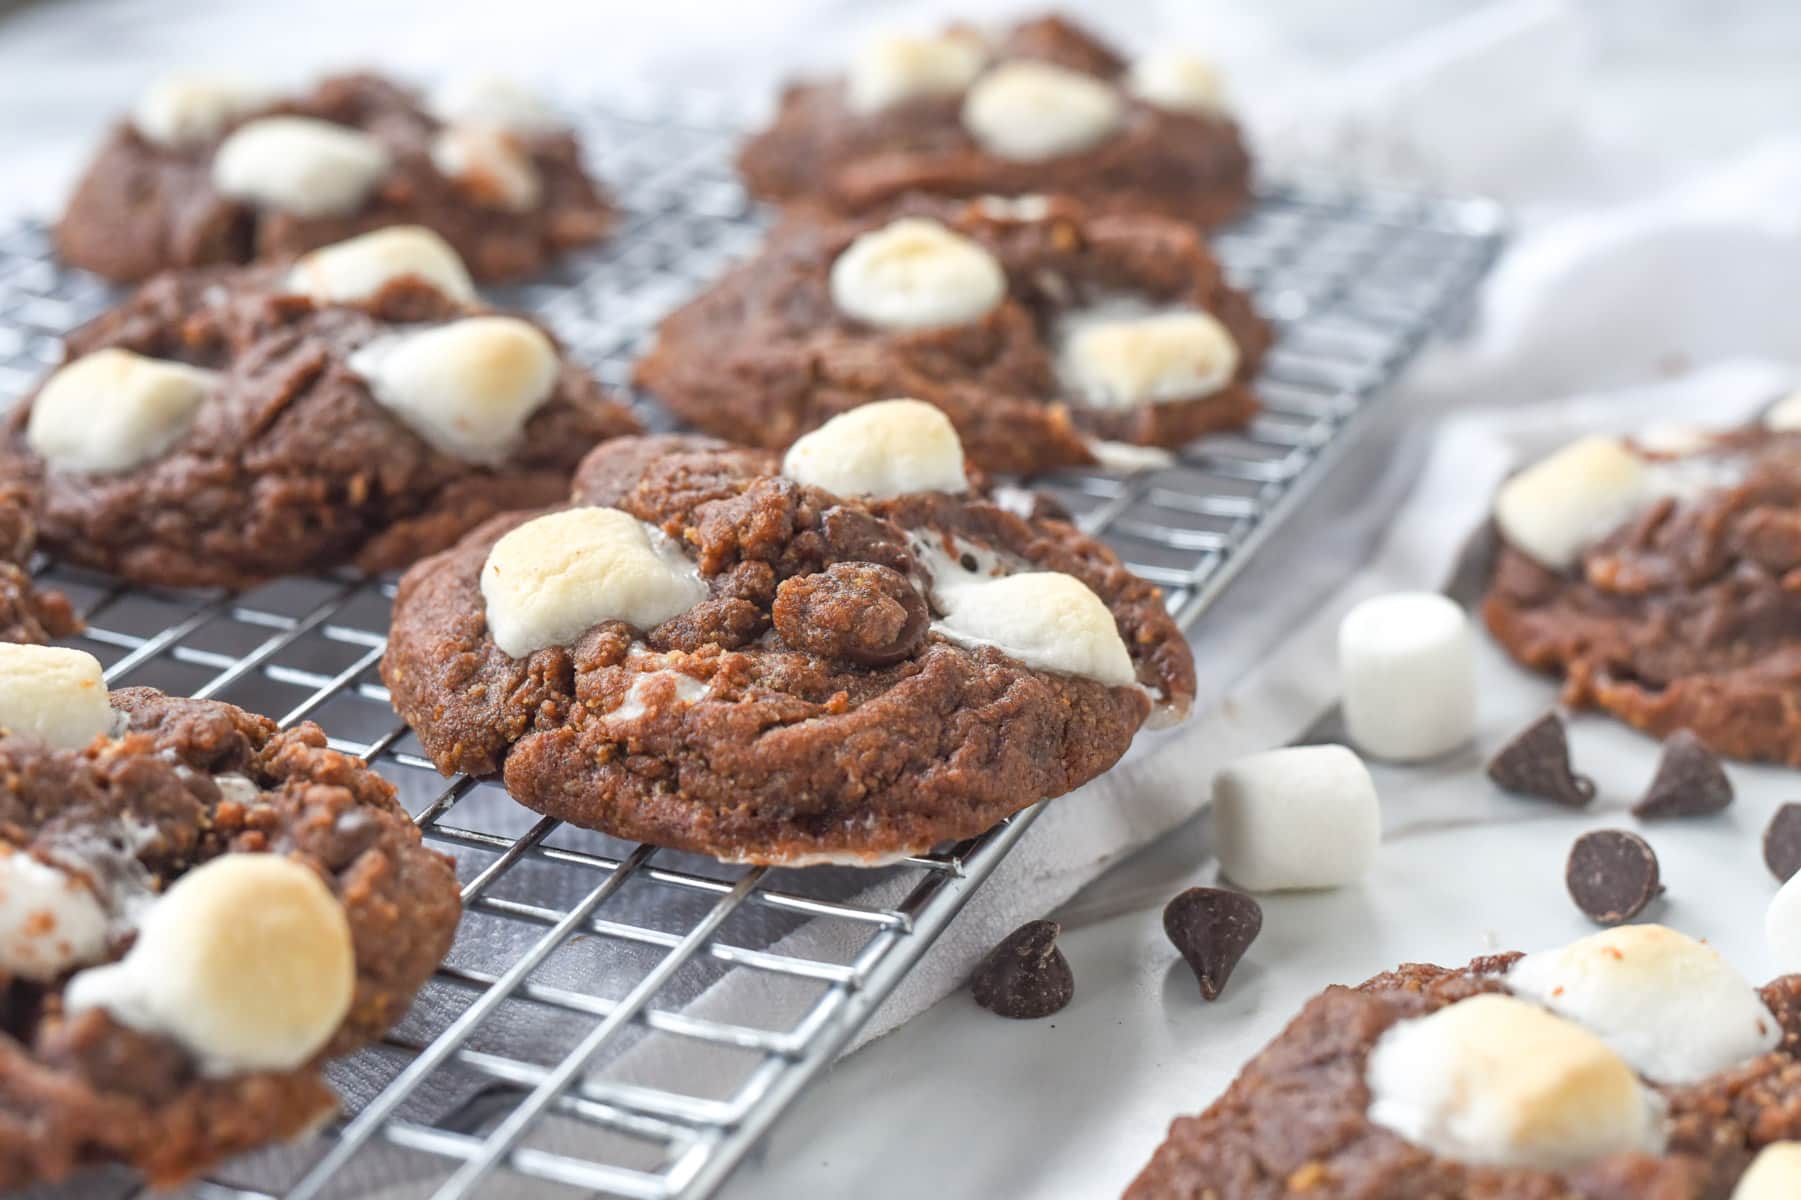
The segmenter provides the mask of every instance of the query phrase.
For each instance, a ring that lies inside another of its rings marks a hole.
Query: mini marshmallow
[[[122,961],[81,971],[69,983],[63,1002],[70,1013],[101,1007],[124,1026],[176,1040],[196,1059],[204,1075],[217,1077],[246,1072],[292,1070],[311,1060],[335,1033],[349,1009],[357,978],[351,931],[342,905],[312,869],[276,854],[231,853],[212,860],[182,875],[143,915],[136,942]]]
[[[58,749],[81,749],[97,736],[112,733],[117,719],[108,699],[108,691],[100,663],[90,654],[66,648],[0,643],[0,728],[13,735],[34,737]]]
[[[1049,196],[1038,193],[1027,193],[1015,196],[985,195],[978,198],[973,202],[980,212],[991,219],[1028,223],[1043,221],[1051,213],[1051,200]]]
[[[1754,988],[1713,948],[1660,925],[1625,925],[1588,936],[1559,949],[1532,954],[1518,961],[1505,977],[1509,988],[1590,1029],[1646,1077],[1658,1083],[1691,1084],[1769,1051],[1780,1042],[1781,1028]]]
[[[1114,687],[1134,684],[1137,673],[1110,609],[1084,582],[1070,575],[1054,572],[1026,572],[997,578],[954,582],[935,578],[933,594],[943,616],[931,628],[958,644],[991,646],[1033,668],[1090,678]]]
[[[396,278],[415,277],[455,300],[472,303],[477,297],[473,283],[461,257],[439,233],[419,226],[394,226],[368,233],[312,251],[296,261],[285,282],[288,287],[321,303],[346,303],[368,300]]]
[[[27,444],[55,470],[101,474],[123,471],[161,457],[185,436],[200,405],[217,383],[217,374],[177,362],[149,358],[124,349],[108,348],[84,356],[59,369],[47,380],[32,403],[26,431]]]
[[[530,210],[538,205],[542,192],[542,181],[530,157],[514,137],[505,131],[474,125],[448,126],[434,138],[430,148],[430,157],[434,167],[444,177],[460,182],[479,198],[515,212]]]
[[[1787,974],[1801,972],[1801,872],[1797,872],[1785,882],[1772,899],[1766,911],[1764,925],[1767,944],[1779,969]]]
[[[968,91],[962,109],[962,123],[971,136],[987,151],[1003,158],[1020,161],[1040,161],[1088,150],[1110,136],[1120,124],[1125,110],[1121,98],[1111,86],[1087,74],[1041,61],[1021,60],[1002,63],[976,81]]]
[[[1170,49],[1154,52],[1134,63],[1128,73],[1125,86],[1129,92],[1146,102],[1171,111],[1216,115],[1226,108],[1218,73],[1209,61],[1189,52]]]
[[[692,562],[658,530],[615,508],[584,507],[548,514],[516,527],[494,545],[481,573],[481,586],[489,629],[499,649],[519,659],[545,647],[570,644],[586,630],[602,622],[618,620],[643,630],[652,628],[705,600],[709,592]]]
[[[564,119],[541,95],[513,80],[497,75],[488,74],[468,76],[450,80],[433,92],[427,103],[428,111],[445,124],[479,126],[525,135],[540,135],[558,132],[566,127]]]
[[[1794,1200],[1801,1195],[1801,1142],[1785,1141],[1766,1145],[1741,1177],[1730,1200]]]
[[[869,115],[919,97],[955,95],[965,90],[983,70],[988,52],[977,35],[954,32],[934,37],[887,36],[867,43],[855,54],[846,83],[850,109]]]
[[[1392,761],[1408,762],[1434,758],[1469,741],[1475,729],[1475,645],[1466,616],[1457,604],[1437,593],[1392,593],[1367,599],[1347,613],[1339,627],[1338,656],[1344,717],[1351,738],[1363,752]]]
[[[561,370],[556,351],[547,336],[534,325],[513,317],[481,316],[381,337],[354,351],[347,365],[367,382],[375,399],[394,413],[425,440],[446,453],[472,462],[493,464],[504,460],[516,445],[529,418],[551,397]]]
[[[1645,461],[1616,439],[1594,436],[1580,440],[1510,478],[1498,492],[1494,515],[1501,531],[1512,545],[1552,570],[1566,570],[1575,565],[1584,549],[1621,527],[1655,497],[1651,477]]]
[[[1481,994],[1446,1006],[1425,1017],[1401,1021],[1385,1032],[1372,1049],[1366,1065],[1370,1121],[1437,1155],[1470,1164],[1540,1170],[1569,1169],[1610,1154],[1662,1151],[1662,1105],[1637,1079],[1629,1065],[1592,1034],[1533,1005],[1503,995]]]
[[[381,142],[358,130],[314,118],[291,116],[276,116],[257,119],[238,127],[219,146],[212,164],[212,183],[222,194],[235,199],[308,218],[346,215],[359,209],[391,166],[391,155]]]
[[[217,137],[232,122],[271,103],[271,90],[234,76],[218,74],[185,74],[157,80],[141,95],[132,112],[132,124],[140,135],[152,142],[171,148],[203,143]]]
[[[1341,745],[1283,747],[1241,758],[1219,771],[1212,785],[1216,849],[1226,876],[1253,892],[1339,887],[1359,879],[1373,862],[1380,840],[1380,809],[1373,779],[1360,758]]]
[[[905,218],[860,236],[836,259],[829,274],[832,302],[847,315],[879,328],[902,330],[957,325],[975,321],[993,310],[1006,295],[1007,280],[999,262],[983,247],[929,219]]]
[[[1202,397],[1216,392],[1230,383],[1239,365],[1239,349],[1230,332],[1212,315],[1199,311],[1173,311],[1143,315],[1118,316],[1100,312],[1070,317],[1062,334],[1056,369],[1064,386],[1090,408],[1117,410]]]
[[[896,399],[860,406],[838,416],[795,441],[783,459],[782,473],[794,481],[845,496],[888,497],[928,491],[961,493],[967,490],[963,450],[954,426],[938,408],[913,399]]]
[[[1801,389],[1775,402],[1764,412],[1763,421],[1766,428],[1778,432],[1801,432]]]
[[[73,968],[105,958],[108,947],[109,918],[98,898],[82,879],[15,848],[0,843],[0,971],[45,983]]]

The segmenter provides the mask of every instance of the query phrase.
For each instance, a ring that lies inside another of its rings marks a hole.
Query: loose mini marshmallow
[[[1626,524],[1654,496],[1651,477],[1645,461],[1616,439],[1594,436],[1580,440],[1510,478],[1499,491],[1494,512],[1500,530],[1513,546],[1552,570],[1568,570],[1588,546]]]
[[[108,700],[108,691],[100,663],[90,654],[66,648],[0,643],[0,728],[11,734],[34,737],[60,749],[80,749],[100,734],[112,732],[117,717]]]
[[[1787,1141],[1765,1145],[1739,1181],[1730,1200],[1792,1200],[1801,1195],[1801,1142]]]
[[[1394,761],[1416,761],[1435,757],[1469,741],[1475,728],[1475,644],[1463,609],[1446,597],[1433,593],[1414,592],[1375,596],[1357,605],[1341,621],[1338,638],[1338,657],[1344,717],[1352,740],[1366,753]]]
[[[918,97],[955,95],[967,88],[982,71],[988,52],[978,36],[954,32],[934,37],[885,36],[867,43],[855,54],[847,80],[847,94],[851,110],[868,115]]]
[[[358,349],[348,358],[348,366],[368,383],[373,396],[431,444],[449,454],[474,462],[495,463],[504,459],[517,443],[528,420],[553,394],[560,369],[556,351],[546,335],[530,323],[511,317],[481,316],[382,337]]]
[[[927,491],[961,493],[967,490],[963,450],[954,426],[938,408],[916,400],[902,398],[864,405],[838,416],[795,441],[783,459],[782,473],[795,481],[844,496],[888,497]]]
[[[1780,971],[1792,973],[1801,972],[1801,872],[1797,872],[1788,879],[1773,897],[1766,911],[1765,920],[1766,942]]]
[[[1777,401],[1764,412],[1763,422],[1766,428],[1779,432],[1801,432],[1801,391],[1797,391]]]
[[[1175,311],[1141,315],[1110,315],[1104,311],[1067,318],[1058,358],[1058,372],[1065,388],[1090,408],[1117,410],[1197,398],[1216,392],[1230,383],[1239,364],[1239,349],[1229,330],[1211,314],[1198,311]]]
[[[358,209],[391,167],[391,156],[381,142],[358,130],[314,118],[275,116],[254,120],[237,128],[220,144],[212,163],[212,182],[225,196],[303,217],[344,216]]]
[[[162,456],[188,432],[198,407],[218,381],[215,373],[172,361],[149,358],[123,349],[109,348],[90,353],[59,369],[47,380],[32,403],[26,431],[27,444],[53,469],[81,473],[110,473],[126,470]]]
[[[1522,1001],[1496,994],[1482,994],[1454,1003],[1425,1017],[1399,1022],[1383,1034],[1371,1051],[1366,1068],[1370,1121],[1440,1156],[1472,1164],[1542,1170],[1569,1169],[1609,1154],[1662,1151],[1662,1107],[1627,1064],[1604,1043],[1575,1024]]]
[[[943,615],[931,628],[959,644],[993,646],[1029,667],[1091,678],[1114,687],[1134,684],[1137,674],[1113,616],[1101,599],[1082,580],[1058,572],[1024,572],[991,579],[977,579],[946,586],[947,580],[935,579],[933,593]]]
[[[1124,102],[1111,86],[1087,74],[1045,62],[1021,60],[1000,64],[971,85],[962,108],[962,124],[982,148],[1000,157],[1020,161],[1038,161],[1076,153],[1093,147],[1115,132],[1124,114]]]
[[[1754,988],[1713,948],[1660,925],[1624,925],[1586,937],[1559,949],[1532,954],[1518,961],[1506,976],[1508,987],[1587,1027],[1648,1078],[1660,1083],[1689,1084],[1771,1050],[1780,1042],[1781,1028]]]
[[[446,178],[458,181],[481,199],[513,211],[524,211],[536,207],[542,195],[542,181],[530,157],[509,132],[476,125],[446,126],[431,143],[430,155],[434,168]]]
[[[219,135],[230,123],[270,103],[272,91],[238,77],[218,74],[185,74],[157,80],[141,95],[132,112],[132,124],[145,139],[170,148],[203,143]]]
[[[1207,114],[1223,112],[1225,103],[1218,72],[1207,60],[1186,51],[1169,49],[1154,52],[1135,62],[1128,73],[1125,86],[1130,93],[1149,103],[1171,111]]]
[[[1380,839],[1380,812],[1376,790],[1368,769],[1352,751],[1339,745],[1284,747],[1240,758],[1219,771],[1212,786],[1216,849],[1226,876],[1253,891],[1294,890],[1342,886],[1359,878],[1373,862]]]
[[[348,1011],[357,979],[351,931],[342,905],[314,871],[280,855],[239,853],[219,857],[185,874],[144,912],[135,942],[123,961],[82,971],[70,981],[63,1003],[71,1013],[100,1007],[125,1026],[178,1041],[198,1062],[203,1073],[215,1077],[245,1072],[291,1070],[309,1061],[335,1033]]]
[[[427,106],[430,113],[445,124],[479,126],[527,135],[555,133],[566,127],[564,119],[541,95],[513,80],[497,75],[488,74],[462,77],[448,81],[432,93]]]
[[[35,858],[24,851],[0,844],[0,972],[44,982],[76,967],[105,958],[109,932],[108,914],[92,890],[78,877]]]
[[[542,516],[513,529],[495,544],[482,570],[481,585],[489,628],[499,649],[517,659],[545,647],[568,644],[594,625],[614,619],[647,630],[689,609],[708,597],[707,587],[685,555],[658,531],[616,508],[583,507]]]
[[[1007,281],[999,262],[983,247],[928,219],[904,218],[858,237],[835,261],[829,274],[832,302],[847,315],[882,329],[912,329],[957,325],[975,321],[993,310],[1006,295]]]
[[[286,286],[321,303],[347,303],[369,299],[392,281],[406,277],[417,277],[453,299],[472,303],[476,298],[475,287],[460,256],[440,234],[420,226],[394,226],[368,233],[310,252],[296,261],[288,277]]]

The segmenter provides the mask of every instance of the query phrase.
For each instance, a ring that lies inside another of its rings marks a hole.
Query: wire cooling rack
[[[406,1020],[382,1043],[332,1068],[348,1114],[317,1140],[244,1158],[193,1190],[209,1200],[327,1196],[604,1195],[642,1199],[711,1195],[799,1091],[844,1047],[1031,823],[1033,808],[973,841],[876,872],[753,870],[605,838],[526,813],[491,783],[440,779],[392,713],[377,674],[393,584],[344,576],[286,581],[238,596],[122,589],[104,578],[46,563],[44,581],[71,592],[90,622],[79,644],[101,656],[113,685],[146,684],[323,726],[335,747],[364,756],[395,784],[431,844],[456,854],[467,913],[454,951]],[[1038,482],[1166,591],[1172,612],[1191,623],[1341,449],[1345,433],[1432,332],[1454,320],[1500,245],[1500,219],[1492,205],[1304,184],[1273,187],[1216,244],[1233,280],[1252,290],[1281,331],[1259,386],[1266,410],[1247,432],[1201,442],[1164,469],[1132,475],[1072,471]],[[622,388],[657,319],[756,243],[761,225],[731,173],[729,122],[666,109],[591,111],[584,132],[618,187],[625,220],[613,239],[544,280],[496,298],[541,313],[604,381]],[[0,406],[11,401],[58,358],[57,337],[110,299],[103,285],[55,266],[46,229],[28,225],[0,235]],[[719,1012],[720,983],[731,971],[756,973],[758,1005]],[[134,1196],[140,1187],[122,1173],[99,1172],[76,1183],[80,1196]],[[654,428],[671,422],[640,398],[640,412]]]

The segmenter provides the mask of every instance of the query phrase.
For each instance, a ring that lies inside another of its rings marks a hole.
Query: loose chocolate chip
[[[1572,771],[1566,730],[1560,714],[1551,711],[1514,737],[1489,762],[1487,772],[1492,781],[1507,791],[1538,797],[1571,807],[1586,806],[1594,797],[1596,789],[1592,780]]]
[[[1591,919],[1602,925],[1616,925],[1633,917],[1663,891],[1656,855],[1647,842],[1635,834],[1619,830],[1600,830],[1581,835],[1572,846],[1566,867],[1566,884],[1573,900]]]
[[[1067,960],[1055,944],[1061,926],[1046,919],[1024,923],[995,947],[979,965],[972,980],[975,1002],[999,1015],[1010,1018],[1031,1019],[1051,1015],[1066,1006],[1073,996],[1073,975]]]
[[[1204,1001],[1214,1001],[1223,990],[1237,964],[1261,931],[1262,915],[1259,903],[1250,896],[1224,889],[1197,887],[1182,892],[1169,902],[1162,915],[1165,932],[1194,972]]]
[[[1665,742],[1659,765],[1646,794],[1632,809],[1633,815],[1647,819],[1696,815],[1720,811],[1733,801],[1733,789],[1719,758],[1690,731],[1680,730]]]
[[[1763,857],[1769,869],[1779,882],[1787,882],[1801,867],[1801,803],[1791,803],[1781,805],[1772,818],[1763,836]]]

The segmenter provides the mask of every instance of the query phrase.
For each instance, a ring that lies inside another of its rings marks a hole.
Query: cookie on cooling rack
[[[287,731],[225,703],[178,699],[142,687],[107,693],[98,662],[76,650],[0,645],[0,978],[6,1022],[0,1041],[0,1188],[20,1187],[97,1163],[129,1163],[159,1185],[172,1185],[230,1154],[304,1134],[337,1106],[321,1072],[325,1062],[374,1040],[400,1018],[449,948],[461,905],[451,861],[425,848],[390,786],[358,760],[328,749],[323,733],[310,723]]]
[[[40,535],[52,554],[151,585],[244,587],[270,577],[352,562],[368,572],[400,566],[436,550],[495,513],[562,500],[575,465],[597,442],[637,430],[635,420],[535,324],[482,306],[454,249],[422,227],[399,227],[357,237],[287,262],[167,273],[68,338],[68,362],[17,408],[0,451],[0,470],[41,483]]]
[[[83,625],[67,598],[60,593],[36,588],[27,568],[36,543],[36,526],[32,511],[32,491],[16,481],[0,482],[0,643],[39,643],[78,632]]]
[[[786,458],[694,437],[623,438],[593,452],[578,475],[573,506],[495,520],[403,577],[382,672],[398,709],[442,772],[501,773],[512,796],[540,812],[619,836],[756,864],[874,864],[978,834],[1015,811],[1078,786],[1113,765],[1148,717],[1180,718],[1194,695],[1193,658],[1156,588],[1130,574],[1109,550],[1061,521],[1027,521],[968,491],[962,449],[941,413],[915,401],[861,407],[795,444]]]
[[[1563,674],[1566,703],[1603,709],[1658,737],[1686,728],[1720,754],[1801,766],[1801,539],[1801,399],[1772,407],[1762,424],[1723,433],[1676,431],[1634,441],[1595,437],[1582,440],[1511,478],[1496,497],[1495,518],[1501,545],[1483,611],[1487,626],[1506,651],[1528,667]]]
[[[419,224],[435,230],[457,249],[480,280],[512,279],[535,273],[561,253],[600,238],[611,222],[611,211],[584,169],[578,141],[544,101],[514,83],[492,77],[456,79],[425,98],[377,75],[357,74],[330,78],[297,97],[222,75],[185,75],[156,82],[111,134],[75,190],[55,235],[65,260],[118,281],[138,281],[164,269],[225,264],[292,255],[388,225]]]
[[[1801,1138],[1801,976],[1788,975],[1756,990],[1711,947],[1660,926],[1616,928],[1541,954],[1481,957],[1460,970],[1411,963],[1352,988],[1332,987],[1314,999],[1205,1112],[1173,1122],[1167,1139],[1126,1193],[1127,1200],[1235,1200],[1482,1197],[1498,1200],[1764,1200],[1801,1195],[1801,1166],[1789,1141]]]
[[[1271,335],[1244,295],[1229,286],[1198,233],[1187,225],[1146,215],[1098,215],[1068,198],[960,201],[912,198],[882,218],[831,222],[791,221],[773,235],[764,250],[665,321],[653,349],[637,366],[637,381],[690,423],[737,442],[779,449],[838,413],[897,394],[917,397],[943,410],[954,423],[973,462],[989,471],[1020,472],[1095,462],[1111,442],[1176,448],[1206,432],[1243,426],[1257,409],[1250,383]]]
[[[739,166],[751,190],[763,198],[849,212],[871,211],[910,191],[959,196],[1053,192],[1080,197],[1097,210],[1156,212],[1207,226],[1235,215],[1250,199],[1250,160],[1211,65],[1193,55],[1166,49],[1132,62],[1063,17],[1033,19],[992,37],[965,25],[928,37],[887,36],[862,47],[844,77],[787,87],[773,125],[746,144]]]

